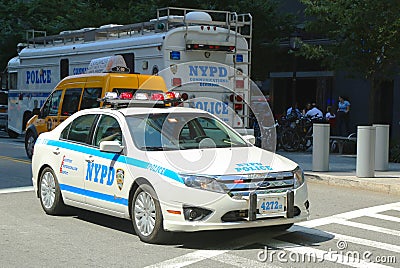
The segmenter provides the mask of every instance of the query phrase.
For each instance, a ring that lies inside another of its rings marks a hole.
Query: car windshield
[[[224,125],[221,121],[206,114],[172,113],[164,113],[160,114],[150,114],[136,115],[127,117],[127,121],[135,144],[140,150],[153,151],[213,148],[244,147],[250,146],[237,134]]]

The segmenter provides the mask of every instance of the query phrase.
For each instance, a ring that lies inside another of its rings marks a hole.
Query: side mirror
[[[124,146],[121,146],[119,142],[117,141],[103,141],[101,142],[100,143],[100,151],[104,152],[115,153],[121,153],[124,148]]]
[[[255,136],[251,135],[245,135],[243,136],[242,136],[247,142],[253,145],[255,144]]]

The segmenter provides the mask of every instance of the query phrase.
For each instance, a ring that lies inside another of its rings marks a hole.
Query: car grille
[[[259,194],[278,193],[285,192],[294,188],[294,177],[292,172],[280,172],[278,173],[255,174],[241,175],[226,175],[217,177],[217,181],[225,186],[230,196],[235,199],[241,199],[242,196],[248,196],[251,192],[255,192],[258,196]]]

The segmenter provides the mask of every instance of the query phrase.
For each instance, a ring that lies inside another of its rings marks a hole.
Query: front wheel
[[[27,156],[31,159],[33,155],[34,145],[36,141],[37,137],[33,132],[34,131],[28,130],[25,136],[25,148]]]
[[[39,194],[40,200],[42,207],[47,214],[52,215],[59,215],[65,212],[65,205],[63,201],[58,181],[54,172],[51,168],[47,167],[42,171],[40,176],[39,185]]]
[[[293,152],[298,150],[300,145],[300,138],[298,134],[293,130],[284,130],[281,134],[280,141],[281,145],[285,151],[289,152]]]
[[[163,218],[159,201],[155,192],[153,188],[147,184],[143,184],[138,187],[135,193],[132,202],[132,220],[134,228],[136,233],[142,241],[149,243],[160,243],[166,241],[167,232],[164,231],[163,226]]]

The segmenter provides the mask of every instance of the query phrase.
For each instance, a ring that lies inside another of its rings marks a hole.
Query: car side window
[[[43,107],[40,118],[44,118],[50,115],[51,116],[58,115],[58,111],[61,98],[62,90],[56,90],[58,91],[54,91],[48,98],[43,106]]]
[[[122,146],[122,132],[120,126],[118,122],[114,117],[106,115],[103,115],[100,119],[95,133],[94,140],[95,146],[99,147],[101,141],[118,141]]]
[[[100,106],[100,102],[97,100],[102,97],[101,96],[102,92],[102,88],[85,88],[83,94],[81,105],[80,109],[96,108]]]
[[[90,114],[88,115],[83,115],[77,118],[65,128],[61,134],[61,138],[76,142],[83,143],[90,143],[90,136],[91,129],[93,124],[96,119],[96,115],[94,114]]]
[[[61,115],[65,116],[69,116],[78,111],[79,104],[82,92],[82,88],[68,88],[70,89],[66,89],[63,100]]]

